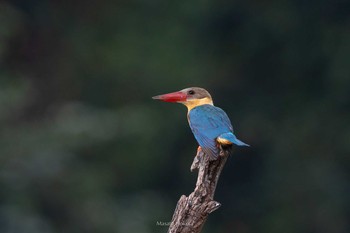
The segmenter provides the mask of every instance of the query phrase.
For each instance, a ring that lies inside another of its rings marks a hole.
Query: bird
[[[153,99],[163,101],[165,102],[178,103],[185,105],[188,111],[187,116],[188,122],[193,134],[199,145],[198,150],[202,150],[205,154],[209,156],[210,160],[214,160],[218,159],[221,150],[230,152],[234,143],[236,146],[251,146],[236,138],[230,119],[227,115],[221,108],[214,106],[212,98],[208,91],[203,88],[197,87],[191,87],[175,92],[154,96]]]

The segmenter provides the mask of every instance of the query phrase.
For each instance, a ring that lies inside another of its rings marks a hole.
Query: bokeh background
[[[157,222],[170,222],[178,197],[192,192],[198,174],[189,171],[197,145],[186,122],[186,110],[184,106],[153,101],[152,96],[192,86],[204,87],[210,91],[216,104],[226,110],[240,139],[252,145],[252,148],[237,148],[227,164],[220,179],[215,199],[223,205],[210,216],[202,232],[209,233],[281,233],[349,233],[350,205],[349,166],[350,142],[350,2],[345,0],[297,1],[287,0],[253,1],[145,0],[116,1],[80,0],[16,0],[0,2],[0,233],[7,233],[96,233],[136,233],[167,232],[167,227],[157,226]]]

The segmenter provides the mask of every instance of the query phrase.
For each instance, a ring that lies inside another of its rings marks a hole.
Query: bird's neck
[[[213,105],[213,102],[211,98],[205,97],[206,98],[198,99],[189,100],[185,102],[182,103],[187,107],[188,111],[188,112],[194,108],[198,106],[204,105],[206,104]]]

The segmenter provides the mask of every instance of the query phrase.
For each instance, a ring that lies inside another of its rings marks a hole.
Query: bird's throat
[[[206,98],[198,99],[188,100],[185,102],[181,102],[187,107],[188,111],[188,112],[194,108],[198,106],[204,105],[206,104],[213,105],[213,102],[211,98],[205,97]]]

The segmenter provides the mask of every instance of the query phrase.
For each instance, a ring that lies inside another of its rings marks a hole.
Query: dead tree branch
[[[203,152],[200,149],[195,157],[191,167],[191,172],[198,168],[198,176],[195,189],[187,198],[184,194],[181,196],[178,202],[170,225],[167,233],[199,233],[201,230],[209,214],[219,208],[221,204],[213,200],[218,180],[222,170],[227,160],[228,154],[223,151],[220,152],[220,155],[217,160],[210,161],[209,156],[205,156]]]

